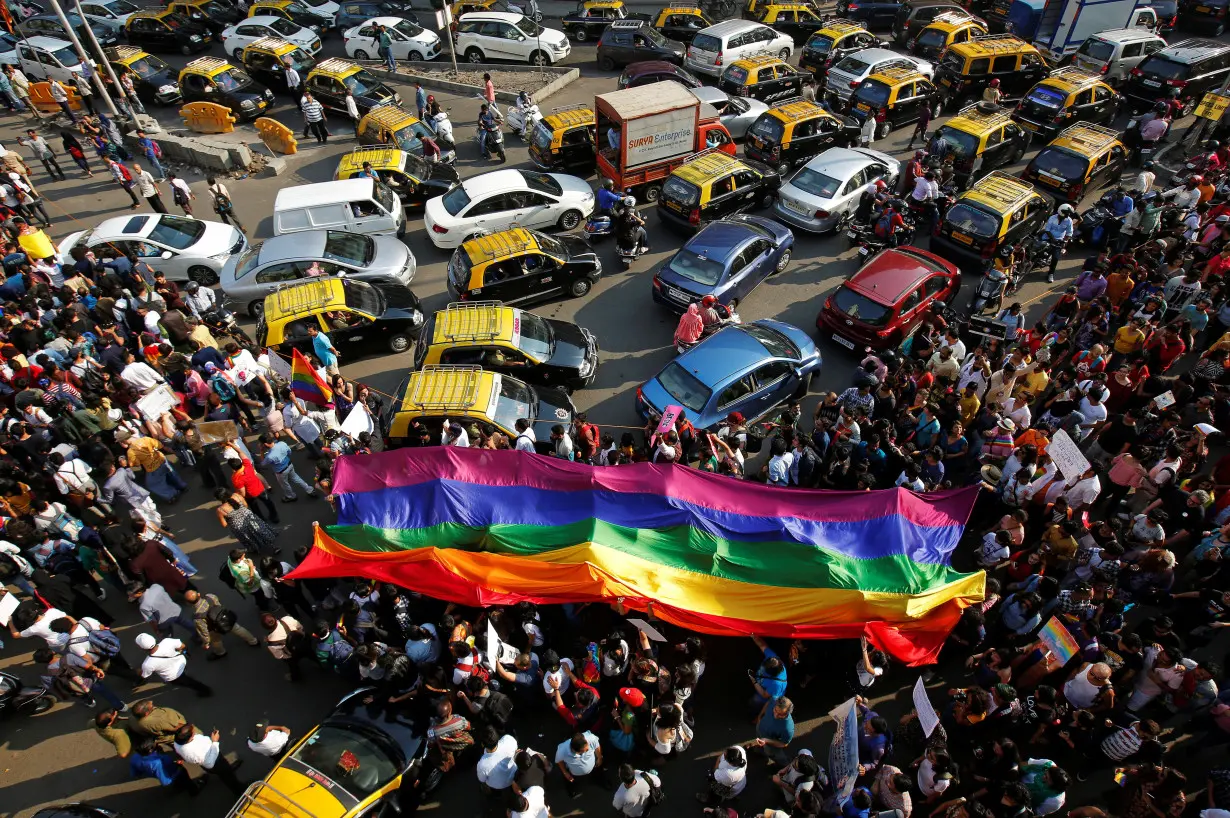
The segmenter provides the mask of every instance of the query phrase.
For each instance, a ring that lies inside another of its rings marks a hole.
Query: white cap
[[[148,633],[142,633],[137,635],[136,640],[136,644],[138,648],[148,651],[154,648],[156,644],[155,637]]]

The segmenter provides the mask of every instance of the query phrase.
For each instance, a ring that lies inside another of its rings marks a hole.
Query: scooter
[[[999,304],[1006,289],[1009,280],[1007,274],[993,266],[984,273],[974,294],[969,307],[969,315],[981,314],[986,308],[988,304]]]
[[[252,345],[253,341],[238,323],[233,313],[224,306],[220,306],[206,312],[201,316],[202,323],[215,335],[228,335],[241,341],[247,345]]]
[[[617,239],[616,250],[624,269],[630,267],[633,261],[640,256],[648,252],[647,248],[638,241],[634,241],[630,242],[621,236]]]
[[[456,160],[456,145],[453,130],[453,126],[446,110],[441,110],[431,118],[429,125],[436,134],[435,139],[441,153],[441,161],[447,164],[454,164]]]
[[[504,147],[504,139],[502,131],[498,126],[497,120],[497,127],[493,130],[487,133],[486,146],[486,152],[488,157],[493,153],[497,155],[501,163],[506,162],[506,157]],[[476,128],[475,139],[482,146],[482,140],[483,128]]]
[[[0,670],[0,716],[7,716],[15,714],[36,715],[48,711],[56,702],[56,697],[43,686],[34,687],[25,685],[18,676]]]
[[[511,106],[507,109],[505,121],[511,132],[515,133],[523,140],[528,140],[533,130],[543,118],[538,105],[532,102],[527,107]]]
[[[598,211],[594,211],[587,219],[583,229],[587,238],[592,240],[596,240],[610,236],[614,233],[614,220],[613,215]]]

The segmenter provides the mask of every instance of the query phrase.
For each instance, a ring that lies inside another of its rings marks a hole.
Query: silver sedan
[[[375,284],[408,286],[416,271],[416,260],[407,246],[395,237],[372,236],[333,230],[312,230],[274,237],[255,244],[246,252],[231,258],[221,270],[220,289],[250,315],[258,318],[263,310],[264,298],[281,284],[318,276],[344,275]]]
[[[744,139],[748,130],[760,115],[769,108],[766,104],[758,100],[745,97],[731,96],[720,89],[708,86],[688,89],[700,102],[708,104],[718,111],[721,123],[725,126],[735,141]]]
[[[810,160],[781,185],[774,208],[774,217],[790,225],[814,232],[839,231],[852,219],[862,194],[881,179],[890,190],[895,186],[899,170],[898,160],[888,154],[864,148],[845,148],[833,147]]]

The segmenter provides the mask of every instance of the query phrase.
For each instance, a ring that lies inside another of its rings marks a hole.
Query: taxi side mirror
[[[203,90],[206,93],[212,93],[216,92],[216,87],[211,84],[204,86]]]

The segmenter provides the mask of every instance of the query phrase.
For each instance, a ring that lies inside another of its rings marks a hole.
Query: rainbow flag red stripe
[[[332,404],[333,393],[331,389],[319,376],[304,355],[298,350],[294,348],[293,353],[291,371],[291,386],[293,394],[300,399],[321,405]]]

